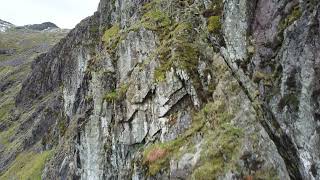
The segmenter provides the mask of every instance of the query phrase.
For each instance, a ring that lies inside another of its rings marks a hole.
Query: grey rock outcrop
[[[33,63],[32,72],[24,83],[15,103],[19,109],[27,109],[45,102],[34,118],[38,128],[35,132],[48,131],[41,145],[42,151],[55,150],[51,159],[47,162],[41,179],[228,179],[302,179],[311,180],[320,178],[319,161],[319,84],[318,80],[319,52],[319,1],[257,0],[219,0],[171,1],[167,0],[147,1],[108,1],[102,0],[96,13],[83,21],[62,40],[48,52],[38,57]],[[31,147],[42,138],[36,133],[32,133],[34,138],[30,138],[25,147]]]

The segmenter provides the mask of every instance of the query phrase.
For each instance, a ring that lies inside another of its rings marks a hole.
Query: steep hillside
[[[97,13],[84,20],[63,39],[48,52],[37,57],[32,65],[32,72],[23,83],[14,103],[16,107],[8,116],[14,124],[3,128],[3,132],[0,137],[5,137],[0,156],[0,171],[3,179],[37,179],[81,179],[86,180],[115,179],[192,179],[196,180],[209,179],[299,179],[313,180],[320,179],[319,129],[320,124],[319,93],[320,85],[319,30],[320,10],[319,1],[277,0],[129,0],[101,0]]]
[[[0,32],[5,32],[6,30],[11,28],[15,26],[13,24],[6,21],[0,19]]]
[[[21,150],[21,145],[23,142],[23,137],[26,135],[22,130],[20,134],[20,128],[26,120],[25,118],[28,118],[27,113],[24,114],[15,107],[15,98],[21,88],[22,83],[31,71],[31,64],[34,58],[47,51],[62,38],[65,36],[68,31],[66,30],[57,29],[51,32],[39,31],[35,31],[28,29],[15,29],[13,26],[4,32],[0,32],[0,171],[2,175],[5,168],[9,167],[11,162],[16,158],[20,161],[18,166],[33,160],[32,157],[42,157],[36,153],[27,153],[18,155]],[[0,178],[1,179],[7,179],[10,177],[5,175]],[[41,175],[41,167],[45,166],[39,164],[40,168],[38,171]],[[30,166],[27,171],[32,172],[32,169]],[[37,168],[35,164],[33,168]]]

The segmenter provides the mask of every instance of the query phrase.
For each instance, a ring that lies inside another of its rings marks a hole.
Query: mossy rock
[[[302,14],[302,12],[299,5],[295,6],[292,10],[291,13],[281,20],[278,27],[279,32],[281,33],[294,22],[300,18]]]
[[[200,131],[205,134],[204,140],[204,144],[202,147],[200,162],[195,170],[193,175],[197,180],[207,176],[209,172],[212,176],[222,173],[227,167],[234,168],[238,150],[243,133],[241,130],[233,126],[229,123],[234,116],[227,111],[227,107],[225,103],[221,101],[216,101],[209,103],[193,116],[193,122],[191,127],[175,140],[163,143],[155,143],[144,150],[143,155],[143,164],[148,167],[148,175],[153,176],[169,167],[170,161],[174,158],[179,158],[181,154],[181,148],[192,150],[190,147],[194,147],[194,143],[190,141],[194,135]],[[212,132],[211,126],[205,126],[209,123],[216,122]]]
[[[180,153],[180,148],[184,146],[192,146],[193,144],[190,145],[190,138],[196,133],[200,131],[201,131],[204,126],[204,122],[202,121],[197,121],[197,119],[195,119],[192,124],[190,128],[186,131],[179,137],[175,140],[163,143],[156,143],[151,145],[145,149],[144,148],[143,155],[143,165],[147,166],[148,171],[147,172],[149,176],[153,176],[160,172],[162,170],[168,167],[169,167],[170,161],[171,159],[179,156],[181,152]],[[161,153],[154,153],[156,152],[163,152]],[[155,156],[156,154],[156,157],[152,157],[150,156]]]

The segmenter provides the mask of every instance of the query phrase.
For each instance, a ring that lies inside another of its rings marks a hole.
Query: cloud
[[[99,0],[36,0],[10,0],[8,1],[1,2],[0,11],[0,19],[10,22],[16,25],[20,25],[33,24],[40,23],[48,21],[52,22],[63,28],[73,28],[77,24],[83,19],[87,17],[92,15],[96,10],[98,6]]]

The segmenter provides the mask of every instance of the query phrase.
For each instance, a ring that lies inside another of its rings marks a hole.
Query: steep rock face
[[[51,150],[54,146],[54,154],[43,172],[42,179],[231,179],[319,179],[319,153],[318,86],[317,77],[319,54],[317,50],[319,45],[319,3],[315,1],[277,1],[221,0],[170,1],[166,0],[140,1],[121,0],[111,1],[102,0],[95,15],[83,21],[49,52],[38,57],[33,64],[33,72],[25,82],[16,100],[18,107],[23,108],[33,106],[45,99],[56,104],[55,109],[60,120],[45,121],[58,123],[46,124],[49,133],[42,142],[42,150]]]

